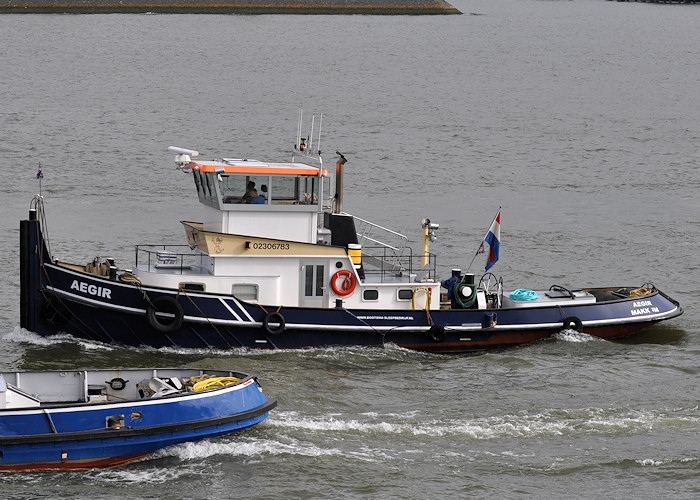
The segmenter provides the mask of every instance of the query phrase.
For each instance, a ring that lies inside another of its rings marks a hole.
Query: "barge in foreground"
[[[25,371],[0,373],[0,470],[15,470],[102,467],[120,464],[141,458],[160,449],[174,444],[217,436],[254,425],[267,418],[268,412],[276,406],[276,400],[267,398],[254,377],[241,373],[219,370],[143,368],[137,369],[70,370],[29,372]]]
[[[324,167],[319,153],[318,166],[296,161],[294,155],[309,151],[299,133],[292,161],[275,163],[231,158],[198,159],[198,152],[174,147],[178,167],[191,174],[202,209],[199,222],[183,222],[187,240],[185,245],[137,246],[135,268],[123,271],[112,259],[96,259],[86,265],[65,263],[50,256],[41,196],[33,200],[29,219],[21,222],[21,326],[44,336],[64,332],[86,339],[130,345],[232,348],[292,348],[347,345],[381,346],[389,342],[410,349],[445,353],[474,351],[535,341],[570,327],[601,338],[623,337],[683,313],[680,304],[652,285],[593,288],[552,286],[548,289],[504,292],[503,281],[488,270],[482,277],[456,272],[440,279],[428,246],[436,225],[424,220],[422,252],[414,257],[404,236],[342,211],[342,172],[345,159],[341,154],[333,176]],[[500,212],[486,238],[492,243],[490,251],[497,250]]]

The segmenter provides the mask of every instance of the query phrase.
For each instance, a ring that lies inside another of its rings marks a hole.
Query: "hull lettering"
[[[111,300],[111,289],[80,281],[74,279],[70,287],[70,288],[85,294],[87,294],[101,298],[106,298]]]
[[[645,308],[632,309],[631,311],[631,315],[634,316],[643,315],[647,314],[658,313],[659,309],[656,307],[643,307]]]

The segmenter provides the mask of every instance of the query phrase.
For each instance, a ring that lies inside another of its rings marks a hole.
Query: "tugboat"
[[[112,259],[98,257],[84,265],[67,263],[50,255],[42,197],[33,198],[28,219],[21,221],[21,327],[45,336],[64,332],[82,338],[134,346],[156,346],[277,349],[347,345],[380,346],[390,343],[406,348],[441,353],[460,353],[535,341],[569,328],[605,339],[627,336],[658,322],[682,315],[680,304],[650,284],[593,288],[571,288],[555,285],[543,290],[520,289],[505,293],[502,280],[487,268],[482,276],[453,270],[450,276],[438,277],[435,255],[428,250],[439,226],[427,219],[422,221],[422,249],[414,256],[406,236],[343,211],[343,169],[346,159],[340,152],[333,172],[324,168],[320,150],[312,154],[314,124],[308,137],[301,137],[301,115],[291,162],[271,162],[228,157],[203,158],[194,150],[170,146],[177,166],[191,175],[202,210],[199,221],[182,221],[187,241],[184,245],[135,246],[135,265],[125,270]],[[500,209],[484,241],[493,264],[498,257]]]

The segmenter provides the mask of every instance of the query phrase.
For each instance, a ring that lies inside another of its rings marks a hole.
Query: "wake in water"
[[[574,343],[597,342],[605,342],[605,340],[597,337],[592,336],[584,332],[579,332],[575,330],[571,329],[566,329],[556,333],[552,338],[558,341],[561,341]]]
[[[338,449],[325,449],[311,443],[289,438],[284,439],[261,439],[251,438],[241,439],[239,435],[233,434],[229,437],[216,440],[210,440],[191,443],[185,443],[167,448],[158,452],[155,458],[170,456],[176,457],[182,460],[201,460],[218,455],[230,458],[235,457],[257,457],[271,455],[282,455],[316,457],[323,456],[342,456],[348,453]]]
[[[120,349],[136,351],[140,353],[160,353],[168,355],[189,356],[221,357],[293,355],[304,354],[321,359],[336,360],[347,359],[350,355],[368,359],[389,359],[404,360],[408,358],[413,359],[420,359],[437,355],[410,350],[389,343],[383,347],[343,346],[318,347],[295,349],[263,349],[233,348],[227,349],[205,348],[162,347],[141,346],[136,347],[107,344],[102,342],[78,338],[68,334],[61,334],[45,337],[17,326],[10,332],[0,337],[2,341],[46,347],[67,344],[75,344],[86,350],[104,350],[108,351]]]
[[[338,415],[305,416],[295,412],[275,412],[252,433],[235,433],[220,438],[176,445],[159,451],[131,466],[89,472],[94,479],[109,482],[138,483],[142,481],[166,483],[176,478],[210,474],[211,464],[232,463],[258,463],[275,458],[283,461],[302,458],[335,458],[356,463],[375,464],[400,459],[396,454],[388,455],[384,445],[403,436],[418,436],[432,442],[437,438],[446,438],[449,442],[467,445],[471,441],[494,440],[495,444],[503,440],[543,439],[564,437],[572,439],[588,436],[626,436],[672,428],[676,431],[696,432],[700,424],[698,409],[677,409],[662,411],[632,411],[621,409],[582,408],[574,410],[549,409],[537,414],[511,414],[481,418],[423,422],[417,413],[382,415],[374,412],[359,415],[360,418],[344,418]],[[637,466],[663,466],[678,459],[663,459],[637,458],[627,460]],[[504,444],[505,450],[489,452],[505,457],[535,456],[514,451]],[[413,442],[404,458],[412,462],[419,454],[419,442]],[[177,467],[165,467],[161,461],[169,462],[177,459]]]
[[[113,346],[99,342],[85,340],[76,338],[68,334],[61,334],[48,337],[44,337],[20,327],[16,326],[13,331],[2,336],[2,341],[28,344],[38,346],[54,346],[69,343],[78,344],[83,348],[87,350],[113,350]]]
[[[295,412],[276,412],[266,422],[266,426],[284,429],[308,430],[316,433],[344,433],[350,435],[402,435],[445,437],[465,437],[477,440],[558,436],[599,435],[626,435],[632,433],[642,433],[661,428],[697,430],[700,425],[700,414],[688,416],[692,409],[676,409],[665,411],[632,411],[621,409],[582,408],[573,410],[550,409],[534,414],[501,415],[463,420],[437,421],[422,421],[413,412],[409,415],[388,420],[385,415],[368,414],[368,420],[347,419],[337,416],[301,416]]]

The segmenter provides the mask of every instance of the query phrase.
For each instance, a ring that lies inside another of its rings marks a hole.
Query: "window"
[[[268,197],[267,186],[269,182],[269,176],[233,175],[235,174],[219,174],[219,186],[223,203],[231,203],[235,204],[250,203],[250,199],[245,199],[244,196],[248,191],[248,187],[249,183],[253,183],[258,195],[262,195],[267,201]]]
[[[305,265],[304,294],[305,297],[322,297],[324,294],[324,288],[325,265],[316,265],[308,264]]]
[[[274,176],[272,179],[271,192],[272,190],[272,203],[283,204],[317,204],[318,200],[317,185],[319,180],[315,177],[289,176]]]
[[[410,289],[401,289],[399,290],[398,291],[398,300],[411,300],[413,297],[413,291]]]
[[[246,183],[245,176],[237,175],[220,175],[220,183],[219,185],[223,203],[243,203],[243,196],[246,192]]]
[[[201,187],[201,193],[198,186],[198,192],[200,196],[200,201],[212,206],[218,207],[218,203],[214,178],[212,173],[199,172],[199,176]]]
[[[238,283],[240,284],[232,284],[232,295],[239,299],[244,300],[257,300],[259,296],[259,288],[257,284]]]
[[[202,173],[198,170],[194,170],[193,172],[193,176],[194,180],[200,200],[204,198],[204,188],[202,182]]]
[[[379,295],[378,290],[374,289],[368,289],[363,291],[363,300],[368,301],[377,301],[379,297]]]

